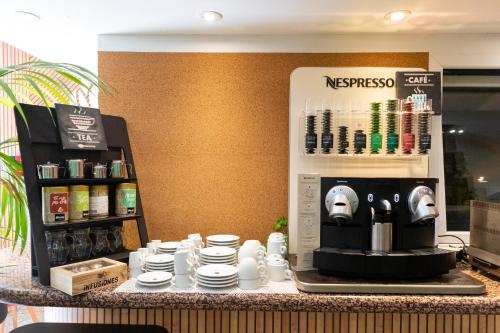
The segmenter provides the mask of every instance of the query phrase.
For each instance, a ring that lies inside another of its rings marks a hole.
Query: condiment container
[[[115,212],[117,216],[121,216],[132,215],[136,213],[136,187],[137,187],[135,183],[123,183],[116,186],[116,197]]]
[[[107,178],[107,166],[104,164],[96,163],[93,167],[93,177],[96,179],[102,179]]]
[[[58,178],[59,170],[61,168],[65,170],[65,168],[58,165],[60,164],[48,162],[44,164],[37,165],[37,171],[39,179],[56,179]]]
[[[68,221],[68,214],[69,210],[68,201],[68,187],[64,186],[58,187],[42,187],[42,218],[44,223],[49,223],[64,222]]]
[[[80,221],[85,220],[89,218],[89,186],[83,185],[71,185],[69,192],[69,217],[70,221]]]
[[[124,178],[126,177],[127,169],[128,168],[129,173],[132,174],[132,165],[123,160],[113,160],[111,161],[110,172],[110,176],[113,178]]]
[[[109,191],[109,185],[95,185],[90,187],[90,195],[89,206],[90,210],[89,214],[91,218],[98,218],[107,217],[109,214],[109,199],[108,195]]]
[[[57,267],[50,268],[50,277],[51,287],[58,289],[72,296],[95,290],[116,286],[126,281],[128,276],[127,265],[121,262],[106,258],[100,258]]]
[[[69,178],[78,179],[84,178],[85,176],[85,159],[68,159],[66,161],[69,174]]]

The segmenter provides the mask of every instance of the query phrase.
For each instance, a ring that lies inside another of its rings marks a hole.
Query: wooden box
[[[72,296],[108,287],[114,285],[118,285],[127,280],[128,276],[127,264],[107,258],[96,259],[50,268],[50,275],[51,287],[58,289]]]

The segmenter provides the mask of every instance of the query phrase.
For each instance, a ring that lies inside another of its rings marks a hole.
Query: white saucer
[[[170,273],[166,272],[147,272],[149,273],[144,273],[137,276],[137,281],[142,284],[158,284],[165,283],[169,282],[172,278],[174,276]]]
[[[174,250],[174,251],[180,246],[180,242],[171,241],[169,242],[165,242],[158,244],[158,249],[165,250]]]
[[[238,283],[237,280],[234,282],[228,283],[223,285],[219,285],[204,283],[198,282],[198,286],[201,286],[207,288],[226,288],[230,287],[237,286]]]
[[[150,264],[154,265],[157,264],[161,264],[172,263],[174,260],[174,256],[170,254],[158,254],[156,255],[152,255],[146,258],[145,261],[146,264]]]
[[[223,261],[219,262],[205,261],[200,261],[201,266],[202,265],[206,265],[221,264],[232,265],[236,265],[237,263],[237,261]]]
[[[240,237],[236,235],[220,234],[218,235],[211,235],[206,238],[207,242],[229,243],[237,242],[239,242],[240,238]]]
[[[145,263],[145,266],[158,267],[167,267],[174,266],[174,265],[173,261],[172,263],[162,263],[158,264],[152,263]]]
[[[218,257],[216,258],[222,257],[226,257],[235,256],[236,252],[236,250],[232,248],[228,247],[210,247],[208,248],[201,248],[200,253],[201,257]]]
[[[198,276],[197,279],[199,281],[206,283],[222,284],[231,282],[238,279],[238,276],[228,277],[230,278],[220,279],[216,280],[208,279]]]
[[[225,264],[211,264],[202,266],[197,269],[197,274],[208,279],[221,279],[225,278],[230,277],[238,273],[238,269],[233,266]]]

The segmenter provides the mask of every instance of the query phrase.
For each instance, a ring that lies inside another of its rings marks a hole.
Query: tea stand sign
[[[106,150],[108,149],[99,108],[98,109],[86,107],[56,104],[55,106],[57,118],[63,149],[84,150]]]

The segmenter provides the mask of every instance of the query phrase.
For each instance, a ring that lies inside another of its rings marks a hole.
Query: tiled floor
[[[17,307],[17,325],[20,326],[26,325],[32,323],[31,317],[27,311],[25,306],[19,305]],[[4,325],[4,331],[3,333],[7,333],[12,331],[13,327],[12,315],[10,312],[6,319]],[[43,308],[39,307],[34,308],[37,314],[38,321],[43,321],[44,316],[43,313]]]

